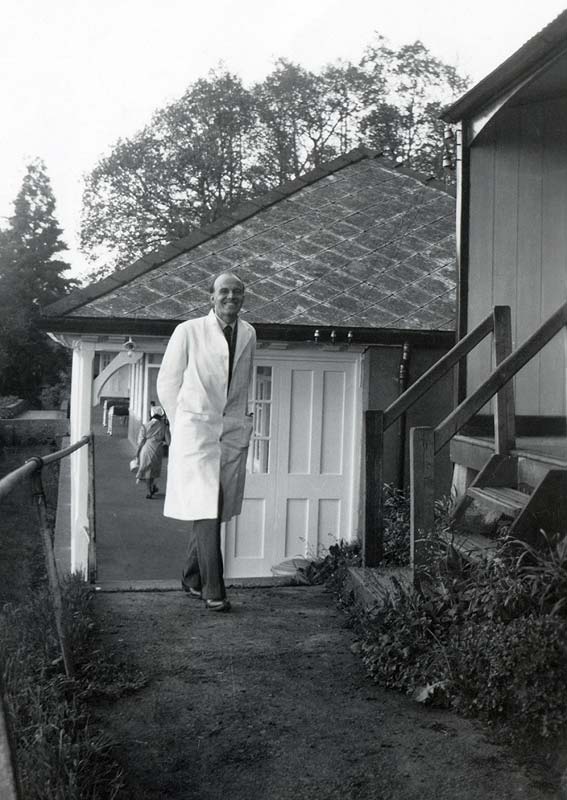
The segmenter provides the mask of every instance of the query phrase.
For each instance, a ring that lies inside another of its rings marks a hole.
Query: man
[[[210,611],[229,611],[231,603],[226,599],[220,538],[220,524],[240,513],[244,488],[247,452],[252,430],[252,416],[248,411],[248,391],[251,380],[256,341],[254,327],[238,318],[244,299],[244,284],[234,273],[219,274],[210,288],[212,309],[207,316],[179,324],[174,331],[167,347],[157,380],[158,395],[170,421],[172,438],[170,449],[164,515],[178,519],[192,521],[185,564],[182,576],[182,586],[191,597],[203,598]]]

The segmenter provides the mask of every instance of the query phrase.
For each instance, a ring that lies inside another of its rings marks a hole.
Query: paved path
[[[129,472],[129,462],[136,451],[127,438],[127,428],[119,423],[121,418],[114,420],[114,431],[112,436],[108,436],[100,424],[94,425],[95,435],[96,520],[97,532],[97,556],[98,582],[156,580],[178,581],[186,545],[186,524],[163,517],[163,506],[167,460],[165,458],[161,478],[157,481],[160,491],[152,500],[146,500],[146,484],[136,484],[134,475]]]

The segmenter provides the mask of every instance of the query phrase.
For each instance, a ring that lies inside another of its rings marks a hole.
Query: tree
[[[0,395],[15,395],[37,403],[43,385],[57,382],[67,363],[66,351],[48,340],[47,336],[37,328],[37,323],[41,306],[52,302],[65,293],[74,285],[74,281],[65,278],[63,274],[70,266],[56,256],[68,248],[61,239],[62,231],[55,218],[55,199],[43,162],[36,160],[28,166],[19,192],[14,203],[14,213],[6,230],[0,232]]]
[[[360,131],[366,143],[391,158],[419,170],[442,177],[443,127],[439,119],[442,108],[464,92],[469,80],[460,76],[455,68],[434,57],[420,41],[404,46],[396,51],[389,46],[385,38],[378,36],[376,44],[367,47],[361,62],[362,103],[364,110],[360,122]]]
[[[220,68],[193,84],[179,100],[158,111],[147,126],[131,139],[119,141],[106,158],[102,158],[85,180],[81,239],[83,248],[94,261],[101,253],[108,254],[104,272],[127,263],[160,245],[182,237],[248,198],[296,177],[363,143],[410,167],[442,177],[443,129],[438,117],[442,107],[466,88],[466,82],[452,67],[435,58],[420,41],[395,50],[379,35],[375,43],[367,48],[359,64],[336,62],[316,73],[280,58],[271,73],[248,91],[238,77]]]
[[[353,133],[349,128],[359,104],[356,94],[356,72],[350,64],[340,64],[326,67],[319,76],[299,66],[280,58],[273,72],[254,88],[254,97],[258,117],[257,140],[259,164],[265,182],[270,185],[276,185],[292,179],[350,149]]]
[[[130,140],[120,140],[108,157],[101,160],[86,179],[84,195],[81,237],[82,247],[94,257],[104,250],[111,252],[110,263],[119,266],[155,247],[184,236],[240,202],[255,190],[253,149],[251,141],[255,118],[251,94],[243,87],[240,79],[226,71],[217,70],[190,86],[180,100],[157,112],[148,126]]]

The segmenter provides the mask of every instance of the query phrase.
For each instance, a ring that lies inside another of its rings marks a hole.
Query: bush
[[[338,591],[344,582],[349,567],[356,567],[361,565],[361,551],[359,542],[348,543],[341,539],[337,544],[331,545],[326,555],[312,562],[302,571],[302,575],[309,584],[324,584],[330,588]]]
[[[517,726],[522,738],[530,738],[534,735],[545,738],[560,733],[567,723],[567,698],[565,688],[565,678],[567,667],[567,626],[560,618],[531,616],[514,619],[509,622],[466,622],[448,642],[447,656],[452,672],[451,695],[455,706],[488,722],[508,721]]]
[[[408,591],[400,587],[397,595],[363,622],[361,652],[370,675],[381,685],[417,695],[422,700],[439,702],[490,723],[502,724],[515,739],[526,740],[533,736],[546,737],[560,733],[567,724],[567,697],[565,691],[565,675],[567,671],[567,607],[564,602],[567,559],[567,546],[563,542],[535,555],[527,547],[518,553],[518,544],[504,546],[496,559],[472,563],[459,562],[450,549],[437,561],[421,591]]]

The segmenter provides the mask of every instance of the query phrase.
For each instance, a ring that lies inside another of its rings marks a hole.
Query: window
[[[272,407],[272,368],[268,366],[256,366],[254,381],[254,427],[252,441],[250,471],[255,474],[267,474],[270,470],[270,451]]]

